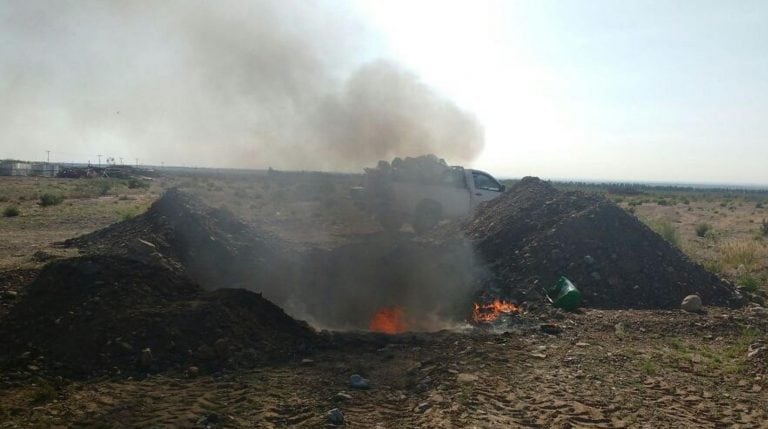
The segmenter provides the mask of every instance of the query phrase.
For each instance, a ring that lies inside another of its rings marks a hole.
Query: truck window
[[[501,185],[494,179],[490,176],[486,174],[478,172],[472,172],[473,180],[475,184],[475,188],[485,190],[500,192],[501,190]]]
[[[442,184],[448,186],[459,188],[467,188],[466,183],[463,171],[456,169],[451,169],[444,171],[442,179]]]

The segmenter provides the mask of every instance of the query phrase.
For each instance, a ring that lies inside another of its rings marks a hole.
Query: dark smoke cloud
[[[324,104],[314,127],[324,138],[325,144],[319,146],[334,152],[344,153],[352,160],[367,160],[390,159],[396,156],[436,153],[454,160],[471,160],[483,146],[483,132],[475,118],[460,109],[453,103],[437,94],[423,83],[414,75],[389,62],[378,61],[361,66],[346,82],[340,94]]]
[[[356,170],[379,159],[433,152],[454,162],[470,161],[482,148],[483,134],[477,120],[394,63],[365,57],[377,40],[354,19],[350,7],[332,3],[296,1],[255,2],[237,1],[115,1],[107,2],[22,1],[4,3],[0,10],[0,92],[4,100],[0,108],[0,140],[4,146],[30,147],[30,158],[45,149],[78,155],[66,157],[84,160],[82,155],[100,153],[158,162],[229,166]]]

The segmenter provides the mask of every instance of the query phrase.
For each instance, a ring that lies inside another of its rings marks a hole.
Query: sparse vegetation
[[[135,179],[137,178],[131,178],[126,182],[126,186],[130,189],[146,189],[150,187],[150,182],[145,180]]]
[[[761,287],[759,280],[754,276],[750,273],[746,273],[741,276],[737,282],[737,284],[741,289],[751,293],[757,292]]]
[[[763,218],[760,229],[760,234],[765,237],[766,236],[768,236],[768,220],[764,219]]]
[[[680,247],[680,235],[678,229],[670,221],[666,220],[659,220],[653,225],[653,229],[663,238],[671,244],[677,247]]]
[[[118,210],[118,214],[121,221],[126,221],[131,219],[138,215],[138,211],[136,208],[130,207],[122,210]]]
[[[704,262],[703,265],[705,269],[713,273],[720,274],[723,272],[723,265],[721,261],[717,260],[710,260]]]
[[[5,207],[2,213],[4,217],[15,217],[20,215],[20,211],[18,207],[14,206],[8,206],[6,207]]]
[[[45,193],[40,196],[40,200],[39,204],[43,207],[47,207],[57,205],[64,201],[64,197],[60,195],[56,194],[49,193]]]
[[[97,184],[98,194],[102,196],[103,196],[107,195],[112,188],[112,183],[108,180],[100,180]]]
[[[695,231],[697,236],[702,238],[706,237],[707,233],[711,230],[712,230],[712,226],[710,224],[706,223],[701,223],[697,225],[696,224]]]
[[[764,250],[763,246],[759,243],[752,240],[730,240],[723,243],[720,247],[720,251],[721,257],[724,263],[735,267],[742,265],[748,269],[754,266]]]
[[[658,366],[653,360],[649,359],[645,359],[642,363],[641,368],[644,373],[650,376],[654,376],[658,374],[659,370]]]
[[[37,383],[29,393],[29,401],[33,404],[40,404],[52,401],[57,397],[57,392],[55,388],[44,380],[39,379]]]

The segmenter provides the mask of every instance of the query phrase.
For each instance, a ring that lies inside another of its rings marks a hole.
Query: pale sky
[[[714,182],[768,184],[768,1],[548,1],[538,0],[482,2],[411,1],[367,1],[363,7],[386,39],[393,55],[442,91],[478,114],[486,130],[486,148],[473,164],[499,175],[647,181]]]
[[[0,0],[0,134],[0,158],[43,159],[47,149],[60,161],[95,161],[98,154],[172,164],[263,168],[273,163],[264,149],[292,138],[292,152],[308,152],[297,164],[304,168],[318,156],[293,133],[274,132],[297,109],[295,94],[323,87],[326,78],[343,80],[359,65],[382,58],[397,63],[424,84],[472,115],[484,130],[485,146],[468,164],[501,177],[537,176],[552,179],[768,184],[768,2],[764,1],[373,1],[278,2],[281,25],[263,19],[262,2],[229,1],[209,3],[219,6],[217,26],[207,24],[210,13],[186,13],[205,2],[75,1],[69,2]],[[286,45],[285,32],[293,26],[312,35],[297,43],[288,39],[289,52],[308,50],[315,53],[297,61],[301,74],[323,66],[325,70],[309,87],[281,80],[284,73],[294,74],[296,63],[262,73],[259,68],[274,60],[229,61],[246,56],[280,55],[271,47],[260,50],[263,37]],[[292,94],[289,102],[274,97],[281,115],[264,126],[264,105],[274,93],[250,81],[278,77]],[[352,110],[348,94],[337,102]],[[232,57],[221,54],[237,44]],[[203,127],[200,122],[225,111]],[[254,98],[263,104],[256,109],[249,104]],[[239,91],[249,93],[249,97],[231,97]],[[306,97],[324,98],[320,92]],[[319,170],[332,164],[317,163]]]

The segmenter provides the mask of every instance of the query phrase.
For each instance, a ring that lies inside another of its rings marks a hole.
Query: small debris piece
[[[620,322],[615,325],[614,326],[614,332],[615,336],[619,339],[624,339],[626,336],[625,328],[623,323]]]
[[[541,324],[540,326],[540,330],[545,333],[548,334],[553,335],[557,335],[561,333],[562,329],[559,325],[550,323],[545,323],[547,324]]]
[[[18,293],[17,291],[7,290],[2,293],[2,297],[5,299],[12,300],[17,298],[18,297]]]
[[[140,358],[140,363],[142,367],[148,367],[152,364],[153,358],[152,352],[150,348],[146,348],[142,350]]]
[[[367,389],[370,387],[369,382],[369,380],[357,374],[353,374],[350,378],[350,385],[352,388],[361,389]]]
[[[335,408],[328,411],[326,415],[329,422],[334,425],[339,426],[344,424],[344,414],[339,408]]]
[[[350,400],[352,399],[352,396],[347,393],[343,391],[340,391],[333,396],[332,399],[335,402],[340,402]]]
[[[459,373],[457,377],[457,381],[460,383],[471,383],[476,381],[480,378],[477,375],[469,373]]]

